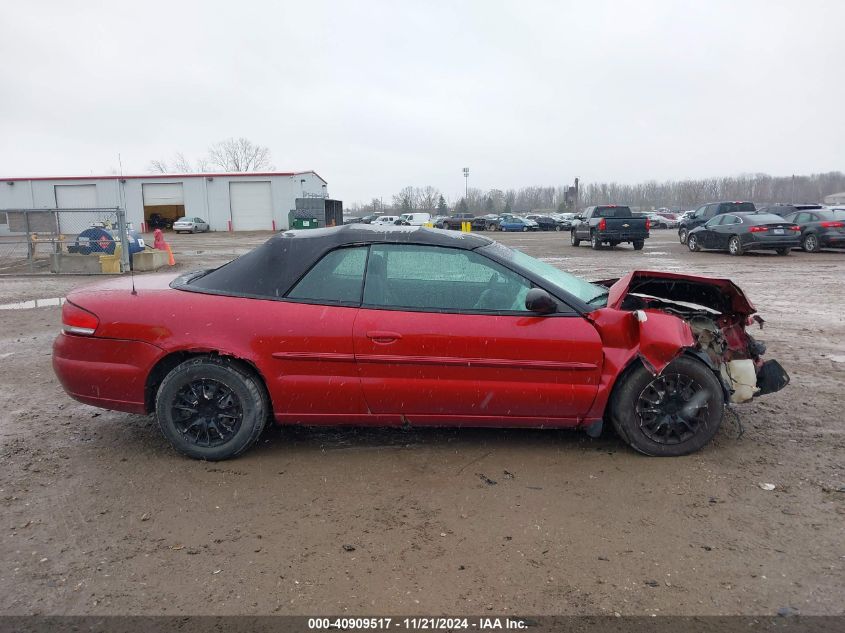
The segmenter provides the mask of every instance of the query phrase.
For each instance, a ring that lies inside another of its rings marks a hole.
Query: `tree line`
[[[845,190],[845,173],[837,171],[817,174],[776,177],[765,174],[750,174],[726,177],[645,182],[633,184],[611,182],[581,183],[579,187],[578,209],[597,204],[625,204],[641,210],[647,210],[665,207],[675,210],[693,209],[706,202],[722,200],[746,200],[758,203],[821,202],[825,196]],[[470,212],[478,215],[492,213],[554,211],[572,211],[572,203],[567,201],[566,192],[570,186],[533,186],[516,189],[468,189],[466,195],[449,201],[437,188],[430,186],[420,187],[406,186],[387,201],[376,197],[366,204],[354,204],[347,207],[354,213],[401,213],[415,211],[443,213],[450,212]]]

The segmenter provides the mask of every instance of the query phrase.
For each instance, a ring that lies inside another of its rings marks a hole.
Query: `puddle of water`
[[[0,310],[22,310],[64,305],[65,301],[65,298],[54,297],[56,298],[46,298],[20,302],[0,304]]]
[[[662,256],[669,255],[669,253],[667,252],[655,251],[645,251],[643,254],[647,256]]]
[[[839,363],[845,363],[845,355],[828,355],[827,358],[834,362]]]

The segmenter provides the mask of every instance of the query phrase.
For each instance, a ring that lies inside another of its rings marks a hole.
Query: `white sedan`
[[[175,221],[173,225],[173,229],[176,233],[187,232],[193,233],[202,232],[206,232],[210,230],[209,224],[200,218],[194,217],[182,217]]]

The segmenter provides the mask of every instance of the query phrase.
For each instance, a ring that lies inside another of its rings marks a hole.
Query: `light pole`
[[[468,182],[469,170],[468,166],[463,168],[463,173],[465,180],[465,201],[467,201],[468,197]]]

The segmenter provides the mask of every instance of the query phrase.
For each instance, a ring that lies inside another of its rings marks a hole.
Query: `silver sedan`
[[[173,225],[173,229],[176,233],[187,232],[193,233],[202,232],[206,232],[210,230],[209,224],[200,218],[194,217],[182,217],[175,221]]]

